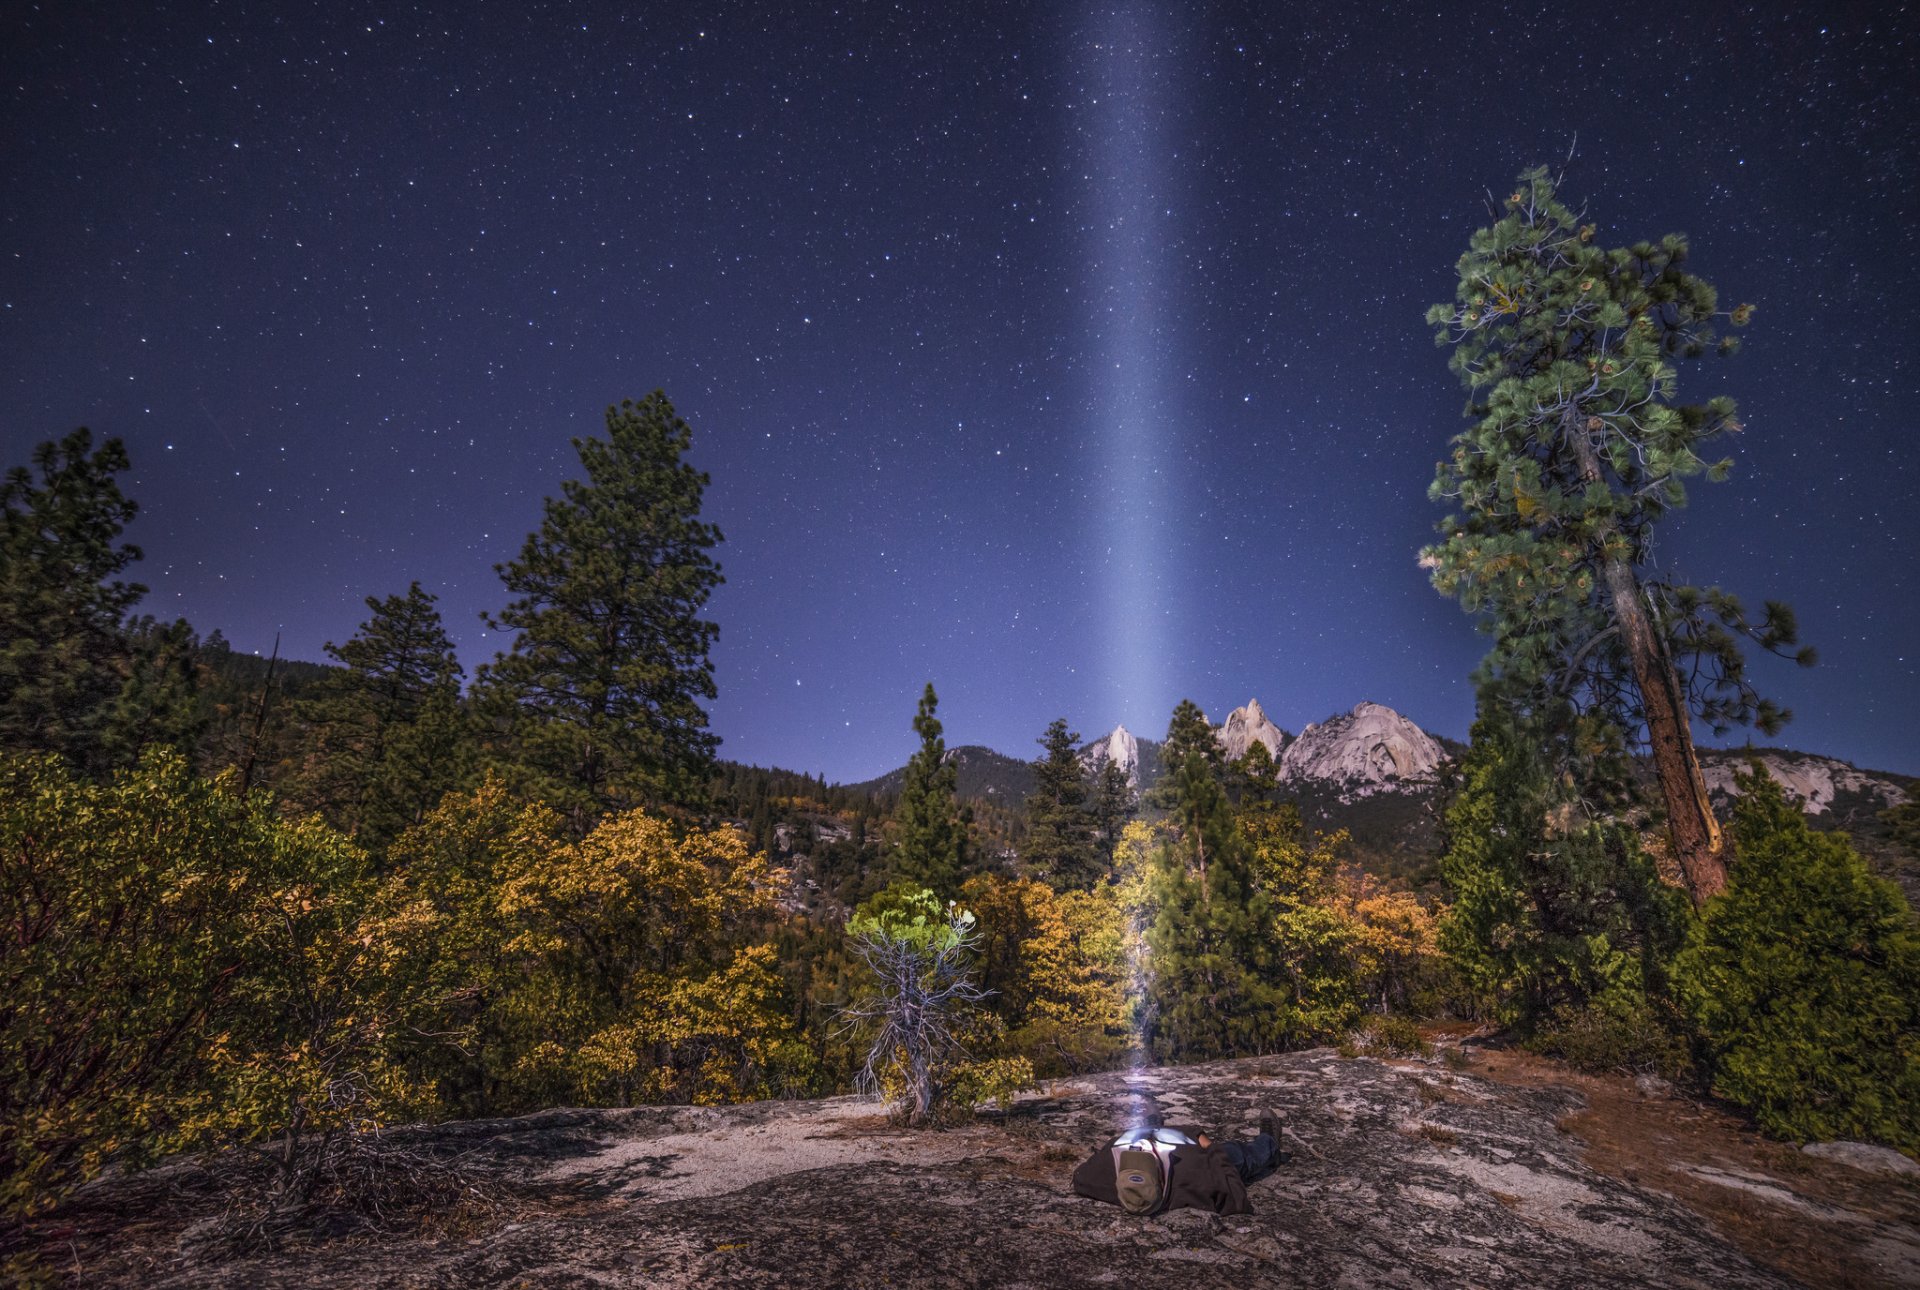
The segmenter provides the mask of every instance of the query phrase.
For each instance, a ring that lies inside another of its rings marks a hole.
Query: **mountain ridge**
[[[1465,745],[1429,732],[1388,706],[1367,700],[1303,727],[1296,736],[1275,724],[1255,699],[1234,710],[1214,730],[1229,758],[1258,742],[1276,756],[1279,789],[1298,805],[1309,828],[1348,832],[1353,856],[1364,868],[1383,874],[1412,874],[1438,853],[1445,769],[1466,752]],[[1881,812],[1920,796],[1920,778],[1859,767],[1837,758],[1785,748],[1702,748],[1702,768],[1716,812],[1727,816],[1738,793],[1737,776],[1757,763],[1800,804],[1815,828],[1845,830],[1872,860],[1920,902],[1920,863],[1894,844]],[[1018,809],[1034,789],[1033,764],[979,744],[951,748],[961,798]],[[1136,791],[1150,788],[1160,778],[1159,743],[1120,727],[1081,746],[1080,756],[1090,775],[1118,760]],[[904,767],[850,788],[895,795],[904,780]]]

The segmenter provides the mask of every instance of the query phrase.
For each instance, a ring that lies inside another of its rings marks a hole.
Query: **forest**
[[[701,1104],[870,1091],[907,1124],[935,1129],[1063,1074],[1333,1045],[1364,1053],[1417,1051],[1427,1022],[1484,1023],[1580,1068],[1654,1073],[1787,1139],[1858,1138],[1920,1151],[1920,933],[1905,897],[1755,771],[1729,822],[1706,804],[1691,727],[1777,729],[1788,715],[1754,687],[1743,650],[1811,659],[1784,604],[1752,614],[1728,592],[1667,582],[1647,553],[1690,478],[1725,475],[1712,443],[1738,426],[1730,402],[1679,403],[1679,365],[1732,344],[1716,330],[1749,321],[1687,270],[1684,239],[1607,248],[1534,170],[1462,256],[1457,297],[1429,315],[1469,401],[1430,496],[1449,512],[1421,563],[1489,635],[1471,743],[1447,783],[1438,853],[1388,879],[1354,864],[1346,835],[1309,829],[1261,745],[1231,763],[1194,703],[1171,712],[1151,784],[1089,769],[1066,719],[1037,732],[1033,795],[1018,804],[960,800],[932,679],[909,720],[920,743],[895,792],[722,761],[703,706],[717,694],[706,605],[723,572],[687,425],[661,392],[614,407],[501,575],[500,654],[466,676],[430,591],[370,587],[364,621],[318,665],[235,653],[218,633],[142,615],[125,447],[81,429],[41,445],[0,487],[0,1256],[8,1223],[44,1211],[90,1178],[191,1152],[250,1152],[268,1182],[237,1208],[252,1236],[270,1241],[321,1200],[400,1185],[378,1156],[385,1127],[574,1106]],[[1910,803],[1887,821],[1910,848],[1920,826]]]

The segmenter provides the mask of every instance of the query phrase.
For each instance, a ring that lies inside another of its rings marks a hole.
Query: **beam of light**
[[[1158,94],[1165,43],[1151,10],[1142,4],[1092,11],[1081,35],[1083,96],[1090,170],[1090,327],[1096,336],[1092,396],[1098,488],[1094,497],[1106,622],[1104,662],[1108,710],[1138,732],[1157,733],[1172,705],[1166,694],[1165,639],[1171,620],[1165,566],[1171,532],[1165,378],[1171,363],[1164,328],[1163,277],[1168,204],[1164,196],[1167,146],[1159,131],[1165,106]]]
[[[1174,366],[1167,306],[1170,148],[1162,133],[1168,42],[1150,7],[1136,1],[1091,9],[1081,31],[1080,90],[1089,174],[1089,328],[1096,338],[1091,398],[1097,471],[1095,536],[1103,553],[1101,588],[1104,597],[1106,706],[1135,731],[1158,734],[1171,707],[1166,659],[1173,604],[1166,571],[1174,528],[1168,377]],[[1153,973],[1143,927],[1137,919],[1127,944],[1135,1029],[1127,1063],[1135,1070],[1118,1116],[1137,1127],[1154,1107],[1144,1029],[1146,989]]]

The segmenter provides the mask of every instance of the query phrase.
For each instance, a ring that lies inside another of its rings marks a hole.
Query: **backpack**
[[[1163,1208],[1170,1197],[1171,1158],[1175,1147],[1190,1143],[1185,1135],[1166,1130],[1150,1130],[1145,1136],[1124,1135],[1110,1146],[1113,1157],[1119,1205],[1128,1213],[1145,1216],[1155,1214]]]

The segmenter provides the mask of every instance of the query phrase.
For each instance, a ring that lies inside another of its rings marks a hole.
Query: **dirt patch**
[[[1890,1285],[1920,1285],[1920,1186],[1912,1179],[1871,1174],[1803,1154],[1793,1146],[1767,1139],[1727,1112],[1680,1096],[1647,1095],[1625,1076],[1582,1075],[1553,1060],[1511,1047],[1475,1046],[1468,1049],[1467,1071],[1518,1088],[1571,1088],[1587,1099],[1585,1108],[1561,1117],[1555,1126],[1582,1143],[1585,1163],[1600,1173],[1671,1195],[1704,1218],[1751,1258],[1821,1290],[1879,1290]]]

